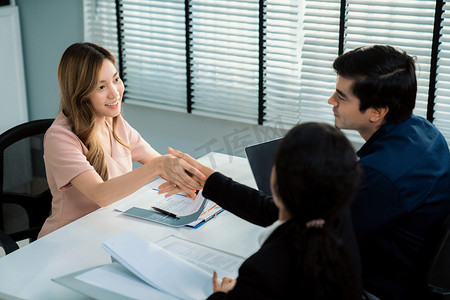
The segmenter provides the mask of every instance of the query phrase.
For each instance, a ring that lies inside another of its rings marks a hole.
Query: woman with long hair
[[[198,181],[205,176],[184,161],[171,155],[161,155],[150,146],[121,116],[121,103],[124,91],[124,85],[115,66],[115,58],[107,49],[92,43],[75,43],[66,49],[60,61],[58,69],[58,79],[61,97],[60,112],[46,133],[44,141],[44,157],[48,183],[53,196],[51,216],[47,219],[39,235],[41,237],[101,207],[106,206],[134,192],[158,176],[168,179],[192,197],[200,187]],[[136,160],[143,165],[133,170],[132,163]]]
[[[272,201],[262,196],[260,192],[239,184],[212,170],[195,162],[190,156],[177,151],[172,151],[175,156],[182,157],[208,177],[204,185],[203,195],[233,213],[256,224],[266,226],[272,220],[259,237],[261,248],[240,266],[238,279],[223,278],[221,284],[215,272],[213,276],[213,285],[214,293],[207,299],[340,299],[344,300],[361,299],[362,295],[356,245],[351,223],[347,222],[346,235],[340,227],[343,220],[349,220],[348,205],[357,188],[360,175],[355,152],[351,144],[342,132],[329,125],[320,123],[305,123],[296,126],[288,132],[281,142],[277,151],[271,176]],[[170,191],[169,187],[162,192]]]

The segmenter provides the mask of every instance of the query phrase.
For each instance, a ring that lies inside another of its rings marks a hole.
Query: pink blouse
[[[41,237],[99,208],[97,204],[85,196],[69,182],[74,178],[84,172],[94,169],[86,157],[88,150],[82,142],[72,131],[69,119],[61,111],[45,135],[44,142],[44,157],[47,179],[53,197],[52,204],[52,212],[43,225],[38,237]],[[112,135],[112,128],[110,128],[111,142],[111,156],[105,152],[105,157],[108,170],[109,178],[117,177],[131,171],[133,162],[143,160],[153,150],[149,144],[141,138],[140,134],[129,125],[123,118],[119,117],[116,129],[117,135],[126,143],[131,146],[131,151],[116,141]]]

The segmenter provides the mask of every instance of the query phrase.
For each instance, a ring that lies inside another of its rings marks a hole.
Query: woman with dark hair
[[[116,69],[114,56],[107,50],[95,44],[89,43],[75,43],[66,49],[60,61],[58,69],[58,79],[61,96],[61,110],[53,123],[46,133],[44,141],[44,157],[48,183],[53,197],[51,215],[44,224],[39,236],[39,238],[101,207],[106,206],[134,192],[158,176],[169,179],[193,197],[200,186],[194,179],[204,177],[197,170],[183,161],[171,155],[161,155],[150,146],[121,116],[121,104],[124,91],[124,85]],[[133,171],[132,164],[135,160],[143,164]],[[187,176],[186,170],[195,177]]]
[[[257,191],[238,184],[220,174],[197,163],[190,156],[174,151],[174,155],[182,157],[208,177],[203,193],[207,198],[213,200],[232,212],[252,222],[263,225],[272,220],[277,220],[265,229],[259,237],[261,248],[244,262],[239,270],[238,279],[223,278],[220,285],[216,272],[213,276],[214,293],[207,299],[344,299],[362,299],[357,262],[351,258],[348,246],[355,248],[355,243],[341,232],[342,218],[349,219],[345,211],[357,188],[359,173],[355,151],[343,133],[329,125],[318,123],[305,123],[295,127],[289,131],[280,144],[276,155],[271,177],[271,187],[273,195],[273,202],[259,196]],[[347,234],[351,234],[351,228],[347,228]]]

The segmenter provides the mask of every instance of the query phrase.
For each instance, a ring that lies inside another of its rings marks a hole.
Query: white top
[[[258,238],[259,245],[262,246],[269,236],[280,226],[288,220],[282,220],[284,221],[277,220],[271,225],[265,228],[264,229],[260,234]]]

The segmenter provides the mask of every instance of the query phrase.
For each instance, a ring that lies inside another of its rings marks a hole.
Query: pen
[[[204,222],[206,222],[211,219],[215,217],[216,217],[219,212],[215,212],[217,213],[212,214],[209,216],[203,219]]]
[[[175,214],[162,209],[157,207],[152,206],[152,208],[156,211],[178,219],[180,217]]]

